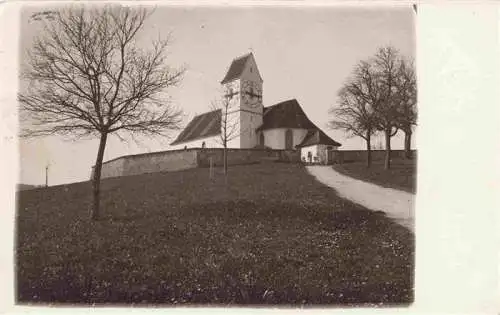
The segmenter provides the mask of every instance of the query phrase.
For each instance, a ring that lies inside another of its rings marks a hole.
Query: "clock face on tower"
[[[261,103],[262,97],[262,91],[260,87],[255,83],[251,81],[242,81],[241,87],[241,91],[242,103],[250,107],[257,107]]]

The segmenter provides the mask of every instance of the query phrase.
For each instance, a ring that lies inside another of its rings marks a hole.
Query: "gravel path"
[[[336,171],[330,166],[308,166],[307,169],[320,182],[336,190],[341,197],[345,198],[372,210],[382,211],[395,221],[414,232],[414,205],[415,195],[401,190],[386,188],[359,180],[343,175]]]

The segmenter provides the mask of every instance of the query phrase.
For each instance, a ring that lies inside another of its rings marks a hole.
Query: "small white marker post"
[[[45,187],[48,187],[48,172],[50,164],[51,163],[47,163],[45,169]]]
[[[210,170],[209,168],[210,179],[214,178],[213,177],[213,164],[212,157],[209,158],[210,164]]]

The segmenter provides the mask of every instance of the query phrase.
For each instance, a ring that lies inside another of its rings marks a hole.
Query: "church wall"
[[[240,123],[243,128],[240,128],[241,132],[240,137],[240,144],[239,148],[254,148],[258,143],[258,136],[256,132],[257,128],[262,125],[263,120],[261,115],[254,113],[244,112],[240,112]]]
[[[292,133],[293,135],[293,145],[294,147],[302,142],[308,131],[305,129],[293,129]]]
[[[286,128],[278,128],[274,129],[264,130],[264,139],[265,145],[273,149],[285,149],[285,138]],[[293,147],[301,143],[308,131],[304,129],[292,129]]]
[[[328,160],[327,145],[323,144],[319,144],[317,147],[317,151],[318,161],[323,164],[326,164]]]
[[[285,145],[284,139],[285,135],[285,130],[283,129],[272,129],[268,130],[264,130],[264,145],[273,149],[284,149]]]
[[[236,148],[234,149],[240,148],[241,139],[240,139],[239,135],[233,138],[228,141],[227,146],[229,148]]]
[[[228,149],[229,148],[240,148],[241,146],[241,136],[240,138],[241,133],[240,129],[241,123],[241,112],[239,111],[234,111],[229,114],[227,118],[228,133],[227,136],[229,140],[227,144]],[[224,132],[223,128],[223,124],[221,124],[221,134],[225,133]],[[235,128],[236,132],[235,130],[232,134],[231,131],[231,127]],[[219,147],[223,147],[222,145]]]
[[[254,98],[249,99],[247,96],[245,99],[248,103],[242,100],[239,107],[243,110],[240,113],[240,137],[239,146],[233,146],[240,148],[254,148],[258,143],[258,136],[256,132],[257,128],[262,125],[262,114],[263,112],[262,99]],[[260,92],[263,96],[262,87],[262,80],[253,56],[247,62],[247,64],[238,81],[240,84],[240,91],[245,88],[241,85],[243,81],[249,81],[254,82],[255,86],[261,90]]]

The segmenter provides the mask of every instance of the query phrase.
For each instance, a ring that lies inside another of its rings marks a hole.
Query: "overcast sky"
[[[264,107],[295,97],[302,106],[309,118],[346,149],[365,149],[362,139],[348,138],[342,131],[330,131],[326,126],[329,119],[328,111],[336,103],[336,93],[357,62],[372,56],[381,45],[394,45],[404,56],[415,57],[415,45],[414,13],[410,7],[336,7],[328,8],[242,7],[158,7],[140,34],[140,45],[146,45],[159,35],[164,37],[170,32],[174,39],[170,47],[169,58],[171,66],[187,66],[188,70],[181,85],[171,91],[175,104],[184,110],[186,123],[195,115],[209,110],[210,101],[216,98],[219,88],[219,83],[233,58],[252,51],[263,78],[263,95]],[[20,140],[21,172],[20,182],[31,184],[42,184],[45,180],[45,165],[50,162],[49,185],[89,180],[91,166],[95,163],[98,140],[68,142],[56,137],[42,139]],[[124,155],[168,149],[168,144],[177,135],[173,133],[170,139],[142,139],[141,144],[121,142],[113,136],[108,142],[104,157],[107,160]],[[28,7],[22,12],[20,46],[21,62],[40,26],[35,22],[29,22],[29,15],[42,8]],[[392,139],[393,148],[399,149],[403,147],[402,133]]]

